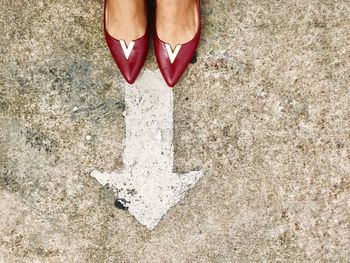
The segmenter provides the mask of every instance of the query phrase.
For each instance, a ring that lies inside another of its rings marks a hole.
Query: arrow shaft
[[[172,90],[165,87],[161,79],[155,82],[155,78],[159,78],[159,74],[150,73],[143,80],[142,86],[127,86],[125,90],[125,99],[126,109],[125,114],[126,132],[125,147],[123,157],[125,168],[131,172],[143,171],[158,172],[165,174],[172,171],[173,167],[173,148],[172,144],[173,134],[173,94]]]

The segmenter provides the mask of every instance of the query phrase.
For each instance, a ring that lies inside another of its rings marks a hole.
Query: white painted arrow
[[[172,140],[173,142],[173,91],[164,84],[159,72],[145,71],[135,85],[125,87],[125,99],[126,109],[125,113],[126,129],[126,136],[123,157],[124,169],[122,173],[115,172],[109,173],[94,171],[90,174],[103,185],[108,184],[113,190],[118,199],[122,201],[130,213],[142,224],[151,230],[156,226],[169,209],[183,198],[187,190],[193,187],[199,178],[203,176],[203,171],[194,171],[183,174],[173,173],[173,158],[174,154]]]

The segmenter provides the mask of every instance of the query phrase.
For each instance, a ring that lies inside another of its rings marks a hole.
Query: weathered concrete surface
[[[267,262],[350,262],[350,256],[350,200],[350,47],[350,3],[346,1],[272,1],[268,0],[254,1],[203,1],[203,35],[197,63],[191,66],[188,73],[175,90],[175,173],[206,168],[208,172],[186,198],[173,208],[153,231],[148,231],[127,213],[113,207],[114,197],[109,189],[100,187],[88,174],[93,170],[121,170],[124,132],[122,78],[118,73],[104,43],[101,28],[102,1],[93,0],[19,1],[0,0],[0,54],[0,262]],[[156,69],[152,50],[145,68]]]

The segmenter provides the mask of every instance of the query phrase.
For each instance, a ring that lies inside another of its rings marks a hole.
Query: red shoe
[[[104,32],[106,41],[110,51],[120,71],[126,80],[129,84],[133,84],[137,78],[145,62],[147,55],[149,47],[149,42],[148,25],[145,34],[141,37],[135,40],[130,42],[128,46],[126,44],[124,40],[120,40],[116,39],[109,34],[106,27],[106,0],[104,0]]]
[[[158,36],[156,28],[155,29],[154,43],[155,53],[159,68],[162,74],[164,79],[169,87],[174,87],[186,69],[192,58],[195,54],[200,40],[200,34],[201,28],[200,17],[200,0],[197,0],[198,20],[199,22],[197,32],[192,40],[184,44],[177,45],[174,51],[168,43],[163,42]]]

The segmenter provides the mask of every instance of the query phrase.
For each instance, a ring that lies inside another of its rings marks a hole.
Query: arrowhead
[[[148,173],[141,175],[129,173],[118,173],[114,172],[110,173],[104,173],[97,171],[92,171],[91,176],[97,179],[97,181],[103,185],[109,185],[115,194],[117,198],[123,200],[124,206],[141,224],[146,226],[151,231],[160,221],[162,217],[166,214],[168,210],[182,199],[188,190],[192,188],[203,175],[203,171],[194,171],[184,174],[171,173],[170,175],[165,175],[157,174],[157,176],[153,176]]]

